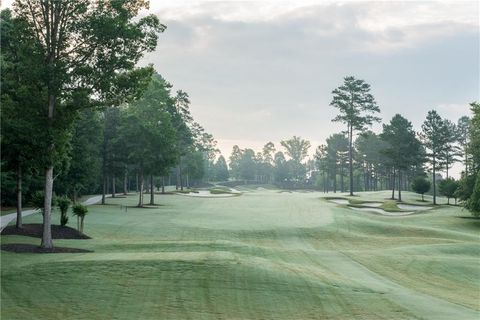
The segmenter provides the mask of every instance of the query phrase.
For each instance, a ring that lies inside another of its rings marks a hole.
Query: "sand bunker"
[[[208,190],[199,190],[198,192],[194,193],[195,192],[185,193],[177,193],[178,195],[194,197],[198,197],[217,198],[223,198],[232,197],[237,195],[237,193],[227,193],[217,194],[213,194]]]
[[[330,199],[329,201],[334,203],[344,205],[348,205],[349,203],[349,201],[345,199]]]
[[[389,212],[379,208],[369,208],[365,207],[361,208],[357,207],[349,207],[353,210],[360,211],[365,211],[378,213],[387,216],[403,216],[411,214],[415,212]]]
[[[397,207],[403,210],[410,210],[417,211],[433,209],[431,208],[433,207],[425,206],[411,205],[407,204],[397,204]]]

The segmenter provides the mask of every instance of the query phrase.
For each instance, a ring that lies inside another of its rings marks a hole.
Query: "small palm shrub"
[[[76,204],[72,207],[73,215],[77,216],[77,230],[83,233],[84,219],[86,215],[88,212],[88,210],[86,206],[81,204]]]
[[[61,226],[65,226],[68,222],[69,219],[67,215],[68,209],[71,203],[70,199],[68,197],[64,196],[57,198],[57,205],[60,210],[61,215],[60,220],[60,222]]]

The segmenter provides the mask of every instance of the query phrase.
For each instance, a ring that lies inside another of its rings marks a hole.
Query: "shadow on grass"
[[[43,224],[23,224],[23,227],[19,229],[14,226],[8,226],[2,230],[1,235],[13,235],[28,236],[37,238],[41,238],[43,234]],[[91,239],[90,237],[82,233],[77,230],[67,226],[51,225],[52,239]]]
[[[10,244],[3,244],[0,246],[1,250],[18,253],[89,253],[95,251],[89,250],[76,248],[60,247],[55,247],[51,249],[45,249],[35,245],[31,244],[8,243]]]

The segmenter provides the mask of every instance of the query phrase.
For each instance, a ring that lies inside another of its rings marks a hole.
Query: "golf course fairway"
[[[176,195],[156,195],[157,207],[135,208],[137,196],[109,199],[107,205],[92,205],[85,219],[85,232],[92,240],[54,240],[54,246],[87,249],[95,252],[44,254],[1,252],[1,319],[314,319],[480,319],[480,220],[468,218],[469,213],[456,206],[442,206],[423,212],[405,216],[387,216],[360,211],[322,199],[326,195],[318,192],[289,192],[251,188],[239,196],[224,198],[192,197]],[[15,243],[39,244],[41,239],[15,235],[2,235],[2,244]],[[384,201],[390,194],[386,192],[358,193],[357,199]],[[35,214],[24,219],[24,223],[41,223],[41,214]],[[404,200],[412,203],[421,196],[404,192]],[[53,216],[53,223],[59,223],[58,209]],[[70,216],[70,226],[75,227],[75,218]]]

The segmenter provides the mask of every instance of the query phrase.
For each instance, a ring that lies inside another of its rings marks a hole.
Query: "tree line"
[[[144,206],[144,189],[151,191],[150,203],[154,203],[153,192],[169,176],[180,188],[198,181],[212,170],[217,151],[216,142],[192,117],[189,110],[190,101],[187,93],[183,91],[171,92],[171,85],[157,73],[151,65],[140,68],[137,64],[145,53],[153,51],[157,45],[158,37],[166,28],[155,15],[139,15],[140,11],[148,7],[148,2],[140,0],[103,1],[73,0],[58,1],[16,0],[10,8],[1,11],[1,103],[2,107],[1,128],[1,174],[2,206],[15,204],[17,208],[17,227],[22,227],[21,211],[24,200],[41,209],[43,217],[43,232],[41,246],[48,249],[53,247],[51,232],[51,211],[56,202],[55,196],[68,196],[75,201],[83,194],[102,193],[102,204],[107,193],[125,192],[134,187],[139,193],[138,206]],[[61,208],[66,207],[62,197],[58,203]],[[79,217],[85,216],[79,206]],[[62,214],[62,225],[67,222]]]
[[[230,179],[254,180],[265,183],[276,183],[283,187],[323,186],[324,190],[342,191],[373,190],[391,187],[401,199],[401,190],[407,189],[412,181],[430,169],[435,203],[437,172],[446,171],[461,158],[466,169],[454,192],[473,212],[479,212],[480,108],[478,103],[472,103],[473,118],[462,118],[456,125],[443,119],[434,111],[429,112],[420,133],[414,132],[409,121],[397,114],[379,135],[365,129],[377,121],[379,109],[367,83],[353,77],[346,77],[343,84],[333,91],[332,106],[340,111],[333,121],[344,123],[346,130],[328,137],[326,144],[318,147],[314,159],[308,159],[309,141],[295,136],[280,143],[284,151],[277,151],[274,144],[269,141],[260,152],[235,146],[229,159],[230,171],[224,156],[217,157],[216,141],[190,115],[188,94],[180,90],[173,93],[170,84],[150,65],[139,67],[138,63],[145,53],[155,50],[159,36],[166,28],[155,15],[138,15],[149,4],[145,0],[98,1],[82,0],[47,1],[34,0],[15,0],[11,9],[0,12],[1,26],[1,144],[2,206],[13,202],[17,207],[17,226],[21,227],[22,203],[35,194],[35,200],[43,215],[43,232],[41,246],[48,249],[53,247],[51,232],[51,213],[56,194],[71,197],[75,202],[82,194],[101,193],[103,204],[108,192],[112,195],[134,189],[139,192],[138,205],[144,206],[144,190],[150,190],[150,203],[154,203],[154,189],[174,182],[179,190],[207,180],[224,181]],[[80,207],[78,217],[84,216]]]
[[[343,84],[332,92],[331,106],[338,108],[338,115],[331,121],[345,123],[346,130],[329,136],[324,144],[317,147],[313,158],[308,157],[310,142],[299,137],[294,137],[280,142],[285,152],[277,151],[273,143],[269,141],[260,152],[234,146],[230,158],[230,171],[233,178],[239,180],[251,180],[262,183],[274,183],[280,186],[293,188],[308,187],[315,187],[326,192],[349,192],[351,196],[356,191],[372,191],[392,189],[392,199],[402,200],[402,190],[413,190],[423,195],[432,188],[433,203],[436,204],[438,191],[448,198],[460,199],[473,213],[478,215],[480,206],[478,202],[480,182],[478,178],[480,166],[479,148],[480,144],[479,126],[480,105],[477,101],[470,104],[473,117],[461,116],[456,123],[441,117],[434,109],[428,112],[419,132],[415,131],[410,121],[399,114],[383,125],[380,134],[367,129],[375,122],[379,122],[380,118],[376,116],[380,111],[370,90],[370,86],[365,81],[351,77],[346,77]],[[462,162],[464,167],[461,177],[458,181],[451,177],[450,170],[456,162]],[[440,173],[446,174],[443,179]]]

